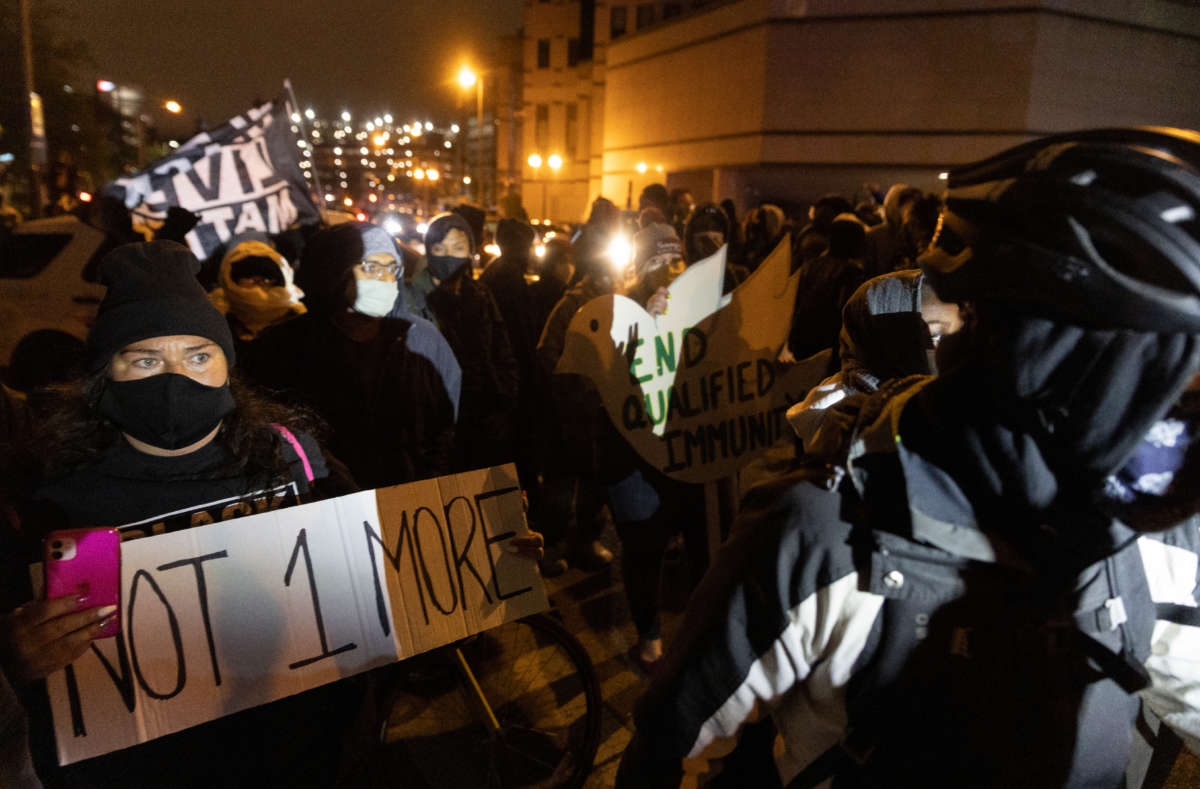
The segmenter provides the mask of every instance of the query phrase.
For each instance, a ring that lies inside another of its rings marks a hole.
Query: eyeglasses
[[[364,260],[358,264],[359,270],[368,277],[376,279],[382,278],[389,274],[394,278],[398,278],[401,270],[400,264],[394,262],[385,264],[368,260]]]

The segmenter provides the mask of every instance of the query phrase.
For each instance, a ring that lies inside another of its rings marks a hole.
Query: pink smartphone
[[[120,536],[115,527],[53,531],[44,539],[46,594],[47,599],[69,596],[83,597],[81,608],[120,604]],[[120,629],[119,615],[105,626],[96,638],[114,637]]]

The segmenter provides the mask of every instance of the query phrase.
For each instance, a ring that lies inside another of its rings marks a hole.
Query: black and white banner
[[[283,102],[275,101],[258,106],[211,131],[194,136],[173,153],[157,161],[138,173],[108,182],[103,192],[123,200],[133,215],[134,225],[155,228],[163,222],[170,206],[180,206],[199,216],[199,223],[186,237],[193,252],[202,260],[218,252],[234,235],[253,230],[275,235],[294,225],[320,222],[300,166],[298,142]]]

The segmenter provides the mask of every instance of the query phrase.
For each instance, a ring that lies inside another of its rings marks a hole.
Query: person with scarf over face
[[[293,284],[293,270],[286,260],[270,243],[266,236],[260,233],[248,233],[231,240],[220,264],[217,276],[218,287],[209,293],[214,306],[227,317],[238,349],[257,338],[264,330],[305,312],[303,291]]]
[[[957,332],[963,324],[959,306],[940,302],[928,281],[918,269],[884,275],[867,281],[848,300],[843,311],[843,325],[839,340],[841,369],[813,388],[804,400],[792,406],[787,413],[789,423],[802,443],[807,460],[837,462],[845,460],[845,443],[861,403],[887,382],[895,380],[902,387],[909,377],[936,374],[933,353],[943,336]]]
[[[951,173],[938,236],[919,262],[941,300],[974,305],[962,330],[943,337],[937,349],[938,376],[871,399],[856,420],[842,479],[811,468],[748,495],[738,526],[694,596],[661,674],[638,706],[634,736],[618,770],[617,787],[671,786],[717,766],[748,722],[770,715],[778,731],[774,764],[785,787],[841,786],[1115,787],[1139,784],[1134,739],[1168,726],[1195,752],[1200,749],[1200,663],[1196,659],[1200,532],[1200,453],[1191,450],[1200,415],[1188,394],[1200,362],[1200,133],[1148,127],[1077,132],[1035,140]],[[1144,448],[1157,442],[1189,448],[1148,458]],[[1114,500],[1107,481],[1115,476],[1132,495]]]
[[[388,232],[367,223],[346,223],[320,231],[307,243],[297,277],[306,294],[308,313],[266,332],[255,344],[247,365],[261,384],[315,410],[332,427],[331,448],[344,460],[362,486],[374,488],[438,476],[449,472],[461,375],[453,353],[434,325],[417,317],[386,318],[397,301],[401,259]]]
[[[42,477],[9,512],[3,535],[3,615],[0,619],[0,669],[22,695],[31,716],[31,739],[38,771],[48,785],[69,787],[331,785],[338,772],[342,737],[355,718],[362,695],[361,681],[350,679],[238,713],[152,741],[64,767],[56,766],[43,678],[81,656],[106,618],[117,616],[112,607],[77,610],[74,597],[32,601],[26,566],[41,557],[41,539],[52,530],[110,525],[120,530],[123,541],[189,528],[240,513],[342,495],[358,489],[342,465],[325,453],[309,431],[314,419],[267,401],[234,375],[236,352],[227,321],[211,304],[196,277],[200,264],[187,248],[174,242],[157,241],[116,247],[99,263],[99,278],[108,288],[88,337],[87,374],[62,390],[59,408],[43,420],[30,447]]]
[[[455,213],[445,213],[430,221],[425,237],[426,259],[433,288],[426,296],[427,305],[437,319],[437,325],[462,367],[462,396],[452,462],[453,470],[480,468],[516,461],[516,414],[520,385],[520,374],[502,315],[489,288],[471,277],[471,263],[475,254],[476,244],[467,220]]]

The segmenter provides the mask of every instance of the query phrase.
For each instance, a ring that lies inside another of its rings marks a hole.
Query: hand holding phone
[[[31,601],[0,618],[0,655],[6,677],[15,684],[41,679],[63,668],[81,656],[101,631],[112,626],[109,621],[118,619],[117,606],[113,605],[81,609],[75,597],[61,597],[55,599]]]
[[[114,606],[120,606],[120,536],[117,530],[112,528],[66,530],[51,532],[44,540],[45,562],[46,600],[68,597],[75,597],[78,609]],[[108,617],[96,638],[112,637],[119,631],[120,617]]]

